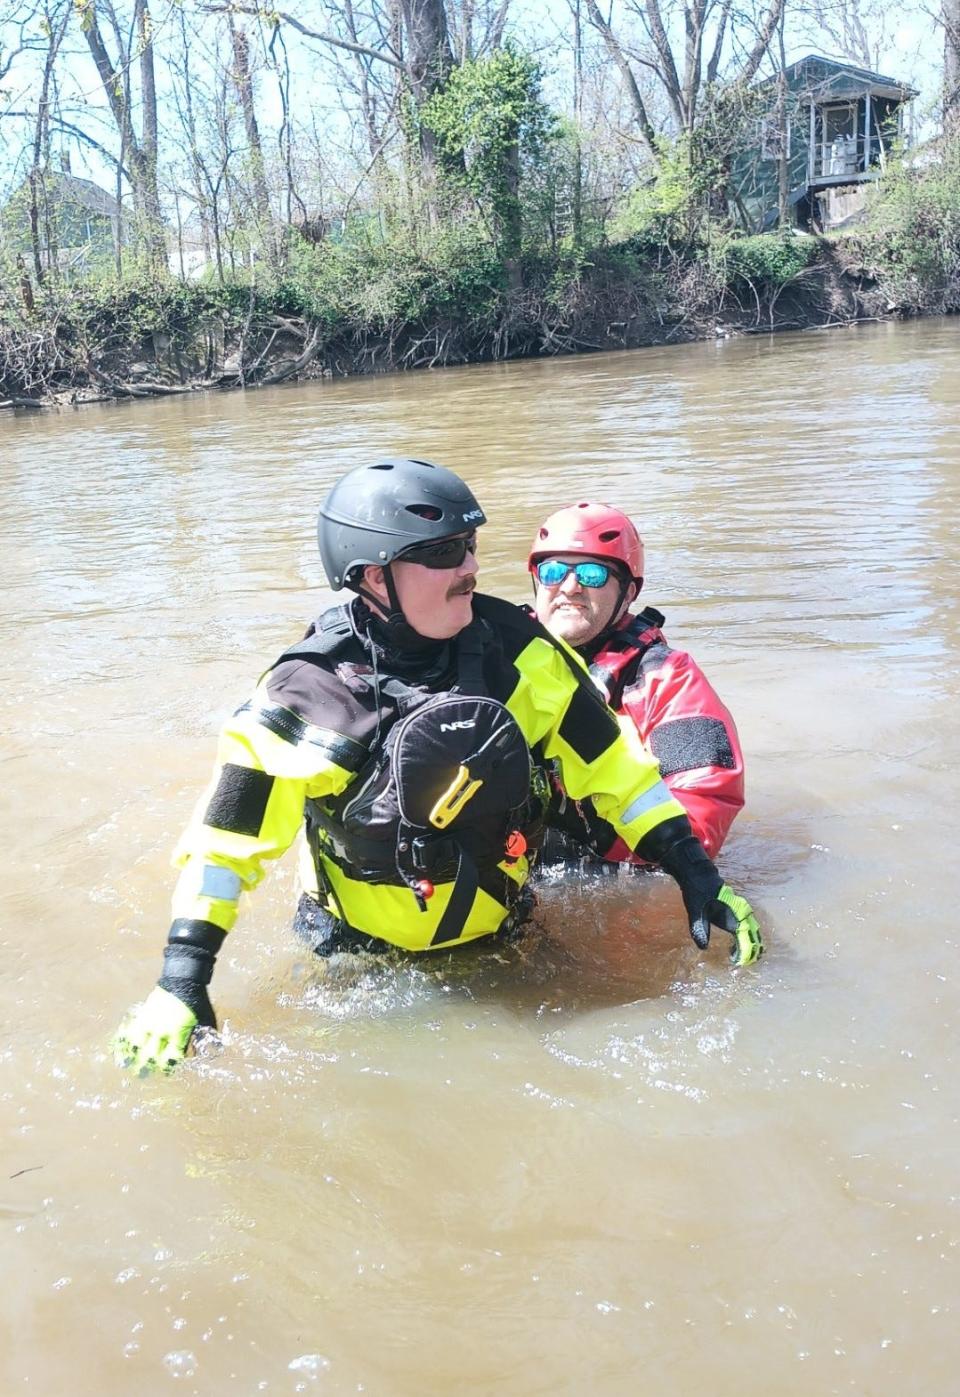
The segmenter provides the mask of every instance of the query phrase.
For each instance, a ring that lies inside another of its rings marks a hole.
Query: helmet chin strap
[[[375,594],[358,584],[355,589],[358,595],[373,607],[381,620],[388,646],[400,649],[415,649],[435,643],[415,630],[405,618],[396,587],[391,565],[388,563],[382,567],[389,603],[389,607]]]
[[[621,579],[617,598],[608,622],[587,645],[592,650],[599,647],[616,628],[622,618],[628,590],[632,584],[636,585],[636,592],[632,602],[639,593],[642,586],[642,581],[621,573]]]

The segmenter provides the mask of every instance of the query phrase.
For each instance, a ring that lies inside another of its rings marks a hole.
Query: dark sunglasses
[[[550,587],[559,586],[572,570],[575,574],[578,584],[586,588],[603,588],[614,570],[606,564],[594,561],[584,561],[573,564],[553,559],[539,561],[536,567],[536,574],[541,584]]]
[[[443,539],[433,543],[426,543],[415,545],[398,555],[397,561],[412,562],[430,569],[445,570],[456,568],[462,565],[468,552],[475,555],[477,545],[476,532],[465,536]]]

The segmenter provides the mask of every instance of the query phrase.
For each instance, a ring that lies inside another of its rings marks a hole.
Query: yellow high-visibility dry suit
[[[587,796],[628,847],[642,854],[645,835],[685,812],[661,779],[657,762],[627,741],[577,656],[517,606],[475,593],[473,622],[458,637],[421,657],[407,652],[398,660],[376,643],[377,625],[359,600],[323,613],[303,642],[283,654],[221,730],[215,775],[176,851],[175,862],[181,869],[173,900],[174,931],[181,937],[213,928],[229,932],[236,918],[240,894],[258,884],[268,862],[282,855],[305,824],[304,887],[337,921],[364,935],[416,952],[459,944],[494,934],[510,922],[532,861],[538,821],[536,788],[520,808],[512,796],[499,811],[493,796],[509,787],[524,748],[524,782],[534,781],[539,763],[556,760],[565,791],[576,801]],[[417,795],[409,770],[396,830],[372,852],[356,829],[357,792],[388,786],[391,733],[436,696],[450,692],[462,702],[456,713],[440,703],[426,768],[430,813],[418,824],[407,808]],[[500,714],[483,751],[471,750],[473,718],[461,699],[481,694],[490,712]],[[445,775],[438,776],[437,743],[458,742]],[[487,813],[470,827],[470,810],[483,807]],[[498,770],[498,751],[511,766]]]

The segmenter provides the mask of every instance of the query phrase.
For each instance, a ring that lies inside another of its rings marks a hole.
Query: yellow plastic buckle
[[[466,766],[461,765],[456,776],[450,786],[437,801],[431,810],[429,816],[430,824],[439,829],[444,829],[456,818],[467,802],[483,784],[483,779],[471,780],[469,770]]]

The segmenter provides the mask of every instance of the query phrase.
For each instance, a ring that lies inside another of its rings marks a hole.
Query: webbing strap
[[[471,856],[460,845],[458,864],[450,899],[431,942],[432,947],[459,939],[473,906],[479,885],[479,877],[477,867]]]
[[[457,637],[457,688],[460,693],[472,696],[486,696],[488,691],[483,672],[483,643],[481,637],[481,628],[484,623],[476,619]]]

